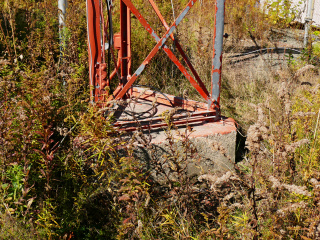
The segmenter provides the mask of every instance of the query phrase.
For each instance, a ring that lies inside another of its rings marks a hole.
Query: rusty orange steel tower
[[[92,101],[98,103],[107,103],[113,100],[119,100],[138,96],[145,101],[155,101],[163,106],[180,107],[185,110],[192,112],[192,118],[187,120],[183,117],[177,116],[175,122],[177,125],[192,121],[219,121],[221,117],[220,114],[220,99],[221,77],[222,55],[224,24],[225,0],[216,0],[214,12],[215,14],[211,87],[210,91],[208,91],[177,40],[174,36],[173,32],[192,7],[196,4],[197,0],[190,0],[184,9],[170,27],[163,17],[154,0],[149,0],[150,3],[166,30],[164,36],[158,36],[146,20],[140,13],[131,0],[120,0],[120,33],[112,34],[111,8],[112,4],[111,0],[106,0],[108,16],[106,21],[103,15],[103,5],[102,0],[87,0],[87,18],[88,38],[90,93]],[[149,90],[144,90],[138,87],[133,87],[133,84],[158,51],[162,49],[202,97],[204,101],[198,102],[169,95],[164,96],[153,91]],[[154,47],[138,68],[132,73],[131,38],[131,13],[135,16],[156,42]],[[168,38],[174,40],[175,45],[192,74],[192,76],[166,44]],[[113,58],[115,69],[109,74],[110,65],[109,67],[105,60],[105,50],[108,49],[109,55]],[[110,89],[110,81],[118,74],[119,84],[111,94]],[[163,125],[155,116],[152,121],[148,120],[148,127],[159,127]],[[116,61],[114,50],[118,50],[118,58]],[[122,123],[117,123],[121,126]]]

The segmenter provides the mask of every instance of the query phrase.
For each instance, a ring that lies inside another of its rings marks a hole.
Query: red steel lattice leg
[[[104,53],[102,49],[101,36],[101,25],[105,25],[104,24],[103,18],[99,1],[93,0],[87,0],[87,11],[88,17],[87,21],[88,27],[88,41],[89,63],[89,68],[90,90],[90,97],[92,102],[101,102],[105,101],[106,96],[107,92],[106,93],[105,87],[108,83],[107,78],[106,65],[103,58]],[[102,30],[102,34],[104,37],[104,33]]]
[[[88,26],[88,41],[89,63],[89,67],[90,91],[91,101],[96,101],[95,97],[99,94],[96,88],[97,83],[96,82],[96,76],[97,72],[96,65],[97,62],[101,62],[101,55],[100,38],[101,40],[100,31],[100,9],[99,2],[92,0],[87,0],[87,10],[88,18],[87,22]]]
[[[121,47],[121,51],[119,52],[120,56],[121,66],[121,80],[120,84],[123,88],[127,83],[128,79],[130,75],[131,67],[131,25],[130,10],[124,2],[125,1],[121,0],[120,3],[120,31]]]

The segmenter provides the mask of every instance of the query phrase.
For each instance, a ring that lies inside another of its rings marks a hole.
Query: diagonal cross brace
[[[171,34],[170,37],[174,42],[177,48],[184,60],[187,65],[193,74],[201,88],[205,91],[205,92],[209,97],[209,93],[206,88],[204,84],[201,80],[198,74],[192,65],[182,48],[177,39],[175,39],[173,34]],[[162,23],[166,30],[170,29],[169,28],[169,27],[162,15],[157,6],[153,0],[149,0],[149,1],[156,13],[158,17]]]
[[[142,24],[145,28],[153,37],[157,42],[156,46],[152,50],[147,57],[126,84],[116,95],[115,93],[115,99],[119,99],[123,97],[132,85],[134,82],[144,69],[145,67],[158,51],[162,47],[169,57],[177,66],[180,70],[187,78],[205,100],[209,99],[208,95],[191,76],[167,46],[164,45],[166,41],[175,29],[176,27],[182,20],[197,0],[191,0],[183,11],[167,31],[161,39],[160,39],[151,27],[138,11],[133,5],[130,0],[122,0]]]

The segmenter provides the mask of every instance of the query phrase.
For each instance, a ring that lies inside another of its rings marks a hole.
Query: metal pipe
[[[309,37],[309,27],[310,29],[311,22],[313,18],[314,4],[314,0],[308,0],[307,11],[307,12],[305,20],[305,26],[304,43],[304,48],[306,48],[308,43]]]
[[[65,47],[66,47],[66,37],[65,32],[66,34],[65,22],[65,18],[67,6],[67,0],[58,0],[58,10],[59,28],[59,45],[60,55],[59,60],[60,64],[64,64],[64,59],[63,59]],[[63,77],[62,80],[63,87],[64,86],[66,85],[65,77]]]
[[[67,6],[67,0],[58,0],[58,7],[59,11],[58,15],[59,21],[59,31],[60,49],[60,55],[63,55],[63,53],[65,46],[65,18]]]
[[[212,68],[211,91],[211,98],[208,103],[208,109],[216,109],[219,114],[220,110],[220,98],[221,78],[222,60],[223,40],[224,28],[225,6],[225,0],[216,0],[215,7],[214,33],[213,42],[213,59]]]

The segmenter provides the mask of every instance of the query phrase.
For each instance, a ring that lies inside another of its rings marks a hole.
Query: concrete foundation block
[[[134,152],[135,157],[139,159],[144,164],[146,169],[151,172],[151,176],[156,180],[161,182],[167,178],[174,181],[178,177],[177,172],[182,172],[191,178],[196,177],[202,174],[221,174],[234,169],[237,130],[234,120],[228,118],[215,122],[209,122],[191,126],[186,131],[186,126],[178,129],[152,131],[146,138],[152,140],[144,144],[138,145]]]

